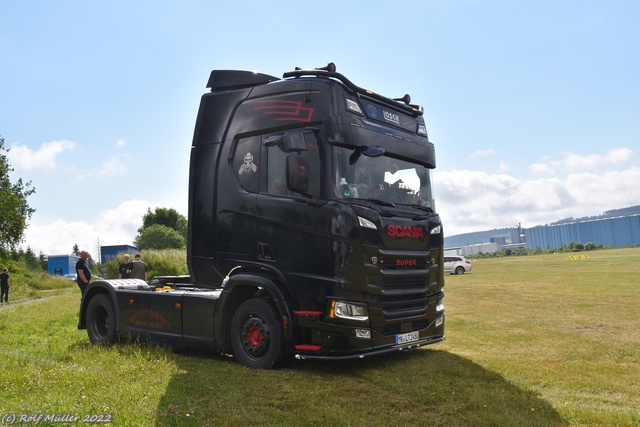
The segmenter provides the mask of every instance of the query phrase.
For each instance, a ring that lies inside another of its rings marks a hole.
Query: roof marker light
[[[361,109],[359,104],[354,100],[349,98],[346,98],[346,106],[347,110],[351,111],[360,115],[364,115]]]

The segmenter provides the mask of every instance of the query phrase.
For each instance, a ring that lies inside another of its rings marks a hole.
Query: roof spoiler
[[[213,70],[211,73],[206,87],[211,89],[212,92],[223,90],[230,90],[241,89],[260,85],[279,80],[279,78],[255,72],[247,71],[225,70]]]

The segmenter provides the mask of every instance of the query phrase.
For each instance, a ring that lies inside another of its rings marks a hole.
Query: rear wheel
[[[455,273],[458,275],[464,274],[465,272],[465,271],[464,267],[460,266],[456,268]]]
[[[242,365],[255,369],[269,369],[279,366],[285,360],[283,331],[276,308],[269,300],[262,298],[256,298],[247,301],[240,305],[233,317],[231,328],[231,338],[234,355]]]
[[[113,303],[110,297],[105,294],[100,294],[93,297],[88,304],[86,314],[86,325],[89,338],[92,343],[101,344],[113,344],[116,340],[117,336],[116,332],[115,315]]]

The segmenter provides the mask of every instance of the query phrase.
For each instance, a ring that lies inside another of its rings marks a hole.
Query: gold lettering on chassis
[[[171,324],[169,320],[165,318],[162,314],[154,310],[142,309],[133,313],[130,317],[130,323],[137,326],[142,327],[154,329],[171,329]]]

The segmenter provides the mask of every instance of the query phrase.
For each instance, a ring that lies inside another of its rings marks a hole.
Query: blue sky
[[[484,1],[461,0],[277,2],[151,1],[20,1],[0,1],[0,130],[14,168],[13,179],[31,180],[37,191],[28,201],[35,210],[23,246],[49,254],[68,254],[75,243],[97,257],[97,245],[131,244],[147,208],[171,207],[187,215],[189,151],[198,105],[211,69],[247,69],[278,76],[297,67],[312,68],[335,62],[339,71],[356,84],[392,98],[409,93],[413,102],[423,105],[429,134],[436,147],[437,167],[434,174],[437,204],[448,235],[517,225],[529,227],[565,218],[600,214],[605,211],[640,204],[640,25],[640,1]]]

